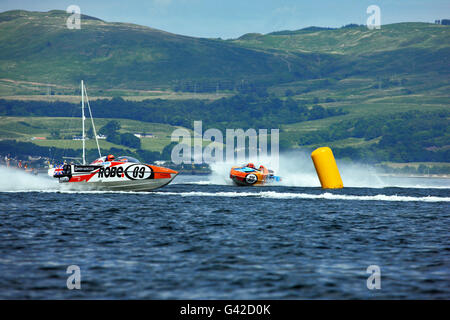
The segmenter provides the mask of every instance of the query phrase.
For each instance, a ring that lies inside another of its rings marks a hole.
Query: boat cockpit
[[[127,156],[120,156],[116,158],[112,155],[107,155],[109,156],[104,156],[95,160],[90,164],[101,164],[101,163],[113,161],[127,163],[136,163],[140,164],[141,162],[137,159],[133,157]]]

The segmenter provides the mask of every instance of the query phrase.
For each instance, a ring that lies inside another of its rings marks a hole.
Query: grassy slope
[[[62,117],[58,118],[46,117],[0,117],[0,139],[14,139],[18,141],[31,142],[37,145],[67,149],[81,149],[82,143],[78,140],[54,139],[51,136],[51,130],[58,130],[61,137],[66,136],[81,135],[81,118],[66,118]],[[111,120],[116,120],[120,122],[121,126],[120,133],[142,133],[153,134],[155,138],[141,138],[141,147],[145,150],[161,152],[165,146],[171,143],[171,135],[174,130],[180,127],[157,123],[153,123],[124,119],[116,119],[96,118],[95,123],[97,130]],[[117,145],[101,139],[99,143],[101,149],[110,149],[111,147],[128,149],[135,151],[133,148]],[[94,139],[86,141],[86,149],[96,150],[96,144]],[[45,137],[47,140],[32,140],[33,137]],[[87,119],[86,126],[87,131],[90,127],[89,119]],[[203,146],[209,145],[212,142],[202,141]]]
[[[320,30],[302,30],[287,32],[277,32],[264,35],[243,36],[231,42],[247,47],[252,47],[262,49],[274,49],[298,52],[316,52],[338,54],[347,54],[358,55],[384,51],[391,51],[406,48],[426,48],[436,50],[446,48],[450,45],[450,30],[447,26],[424,23],[396,23],[398,24],[384,25],[378,30],[370,30],[366,27],[344,28],[329,30],[324,29]]]
[[[70,30],[66,28],[66,20],[69,15],[62,11],[39,12],[9,11],[0,14],[0,72],[4,78],[74,86],[83,78],[93,86],[108,88],[148,89],[155,85],[167,86],[177,81],[187,81],[207,79],[214,81],[221,79],[261,79],[278,77],[288,73],[286,62],[276,55],[242,47],[225,41],[181,36],[150,28],[131,24],[106,22],[96,19],[82,18],[81,30]],[[304,70],[310,68],[304,63]],[[298,63],[302,64],[302,60],[298,59]]]
[[[77,149],[81,149],[81,141],[67,140],[52,140],[50,134],[53,129],[59,130],[61,136],[67,136],[79,135],[81,131],[81,119],[77,118],[60,118],[38,117],[0,117],[0,139],[13,138],[19,141],[31,142],[43,146],[51,146],[63,148]],[[170,144],[170,136],[175,127],[169,125],[152,123],[123,119],[117,119],[121,124],[121,132],[140,133],[153,133],[157,138],[145,138],[141,139],[142,149],[153,151],[162,151],[165,145]],[[100,147],[108,150],[110,147],[123,148],[125,147],[113,144],[104,140],[99,140]],[[112,119],[97,118],[95,122],[97,130]],[[96,145],[94,140],[89,140],[86,145],[87,149],[95,149]],[[32,137],[45,137],[49,140],[31,140]],[[90,124],[89,120],[85,123],[88,131]]]

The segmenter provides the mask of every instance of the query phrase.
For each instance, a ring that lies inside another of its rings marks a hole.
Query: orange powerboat
[[[253,163],[249,163],[243,166],[236,166],[232,167],[230,173],[230,177],[236,185],[243,186],[264,185],[273,183],[281,181],[281,178],[279,176],[275,176],[273,171],[268,169],[261,165],[257,170]]]

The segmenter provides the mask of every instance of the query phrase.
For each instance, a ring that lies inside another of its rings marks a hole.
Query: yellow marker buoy
[[[311,155],[316,171],[322,186],[322,188],[332,189],[343,188],[343,184],[332,150],[328,147],[322,147],[312,151]]]

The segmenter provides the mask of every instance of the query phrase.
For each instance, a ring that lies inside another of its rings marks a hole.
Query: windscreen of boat
[[[106,156],[99,158],[95,160],[92,162],[91,161],[91,165],[94,164],[99,164],[106,161]]]
[[[140,161],[135,158],[127,156],[121,156],[117,158],[117,161],[123,162],[140,163]]]

